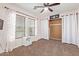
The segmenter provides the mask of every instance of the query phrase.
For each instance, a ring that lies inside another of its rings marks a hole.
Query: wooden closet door
[[[62,25],[62,20],[61,19],[58,19],[50,21],[49,22],[50,34],[50,39],[59,40],[63,39],[62,38],[62,27],[61,23]]]

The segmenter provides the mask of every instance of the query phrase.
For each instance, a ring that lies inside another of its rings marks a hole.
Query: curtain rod
[[[20,11],[16,11],[17,10],[11,9],[13,10],[17,12],[30,17],[34,18],[36,18],[32,16],[21,12]],[[9,9],[11,8],[9,8],[5,6],[4,8]]]

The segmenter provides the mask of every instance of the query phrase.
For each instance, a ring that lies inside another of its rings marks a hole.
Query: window
[[[35,36],[35,20],[29,18],[29,25],[28,30],[29,32],[29,36]]]
[[[21,38],[27,36],[35,36],[35,20],[30,18],[27,18],[27,20],[24,16],[16,15],[16,38]]]
[[[16,15],[16,38],[24,37],[25,35],[25,17],[18,15]]]

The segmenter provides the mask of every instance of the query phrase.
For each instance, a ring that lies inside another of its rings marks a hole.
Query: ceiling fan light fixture
[[[48,7],[45,7],[44,10],[47,11],[48,9]]]

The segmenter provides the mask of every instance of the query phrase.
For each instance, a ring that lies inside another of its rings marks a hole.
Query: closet
[[[61,40],[62,38],[62,19],[60,18],[57,18],[49,20],[49,30],[50,34],[49,35],[50,39],[55,40]]]

